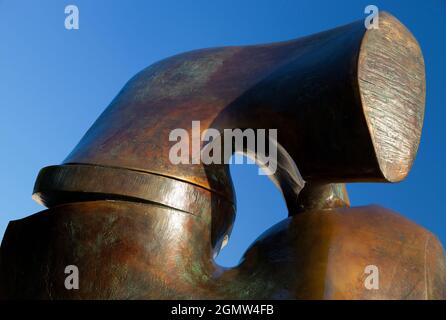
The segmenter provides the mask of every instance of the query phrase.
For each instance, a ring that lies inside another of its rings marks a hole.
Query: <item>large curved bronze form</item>
[[[409,31],[393,16],[381,13],[379,29],[366,30],[362,21],[296,40],[264,45],[199,50],[178,55],[152,65],[130,80],[62,164],[41,169],[35,185],[33,197],[47,206],[47,210],[9,224],[1,246],[0,260],[0,290],[3,298],[76,299],[215,299],[446,299],[445,255],[441,244],[431,233],[396,213],[378,206],[351,207],[343,182],[396,182],[406,178],[417,152],[423,122],[425,91],[424,63],[419,45]],[[227,269],[216,265],[213,259],[230,233],[235,215],[235,198],[227,165],[173,164],[169,161],[169,133],[176,128],[190,129],[192,121],[200,120],[202,129],[251,128],[278,129],[278,169],[272,178],[284,195],[290,216],[268,230],[251,245],[237,267]],[[364,267],[375,264],[380,270],[380,286],[377,291],[364,287]],[[77,265],[80,273],[80,290],[67,290],[64,285],[66,265]]]

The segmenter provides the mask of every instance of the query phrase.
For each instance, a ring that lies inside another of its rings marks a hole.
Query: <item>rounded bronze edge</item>
[[[397,18],[386,12],[379,12],[379,29],[367,29],[362,40],[357,62],[357,72],[356,83],[365,117],[372,141],[379,167],[386,182],[399,182],[406,178],[411,169],[417,153],[420,141],[424,117],[426,87],[425,82],[425,66],[421,49],[415,37]]]
[[[125,200],[134,202],[149,203],[163,206],[197,216],[204,216],[206,212],[211,213],[213,201],[216,205],[235,213],[235,206],[226,199],[204,188],[172,178],[144,172],[120,168],[92,165],[77,165],[67,164],[45,167],[40,170],[34,186],[33,200],[50,208],[61,204],[86,201],[101,200]]]

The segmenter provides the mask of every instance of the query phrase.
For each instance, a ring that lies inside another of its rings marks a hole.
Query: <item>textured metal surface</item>
[[[382,13],[378,30],[366,30],[362,21],[296,40],[264,45],[199,50],[178,55],[154,64],[131,79],[61,165],[42,169],[35,184],[34,197],[50,209],[10,223],[2,243],[0,255],[0,295],[5,298],[83,299],[127,298],[168,299],[184,298],[363,299],[446,299],[445,258],[441,243],[427,231],[395,213],[377,206],[351,208],[344,182],[392,182],[402,180],[409,172],[418,148],[424,112],[425,80],[423,59],[418,45],[410,32],[389,14]],[[168,157],[172,144],[167,137],[173,129],[182,128],[191,133],[191,121],[201,121],[201,132],[208,128],[223,129],[278,129],[278,169],[272,179],[282,192],[288,207],[289,217],[265,232],[246,252],[239,266],[227,269],[215,264],[214,259],[231,232],[236,202],[228,167],[224,164],[172,164]],[[378,265],[381,271],[380,290],[367,290],[364,285],[364,267],[371,264]],[[80,289],[71,291],[64,288],[64,267],[75,264],[80,269]]]
[[[418,148],[418,144],[406,143],[410,141],[419,141],[421,134],[424,113],[420,111],[420,106],[424,106],[425,100],[425,79],[423,57],[419,46],[416,40],[404,26],[398,23],[395,18],[389,16],[380,23],[380,32],[367,32],[364,37],[358,63],[358,79],[362,101],[374,144],[380,166],[390,181],[400,181],[410,169]]]

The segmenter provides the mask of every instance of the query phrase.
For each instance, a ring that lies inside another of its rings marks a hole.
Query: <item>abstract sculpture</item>
[[[10,222],[1,245],[0,260],[0,295],[4,298],[71,299],[435,299],[446,298],[446,268],[444,251],[439,241],[429,232],[398,214],[378,206],[350,207],[343,182],[396,182],[406,178],[416,154],[423,122],[425,91],[424,63],[419,46],[408,30],[390,14],[381,13],[379,29],[366,30],[362,21],[296,40],[264,45],[199,50],[178,55],[152,65],[132,78],[61,165],[42,168],[35,185],[33,197],[49,209],[23,219]],[[284,194],[290,216],[264,233],[248,249],[238,267],[226,269],[216,265],[213,259],[230,233],[235,215],[235,199],[227,164],[172,164],[169,160],[169,133],[176,128],[190,128],[192,121],[200,121],[202,129],[249,128],[277,128],[278,166],[272,179]],[[371,291],[364,286],[364,268],[372,263],[380,269],[380,289]],[[69,265],[77,265],[80,275],[79,290],[66,290],[64,269]]]

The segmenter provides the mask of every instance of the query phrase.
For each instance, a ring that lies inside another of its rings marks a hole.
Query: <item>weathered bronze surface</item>
[[[400,182],[409,172],[417,151],[423,122],[425,91],[424,61],[417,42],[407,29],[390,14],[380,14],[380,29],[366,30],[362,21],[296,40],[265,45],[208,49],[184,53],[154,64],[132,78],[61,165],[41,169],[32,196],[50,209],[9,224],[1,246],[0,259],[0,295],[5,298],[80,299],[101,299],[138,298],[147,299],[207,298],[235,299],[270,298],[277,299],[446,299],[445,254],[439,241],[428,231],[393,212],[378,206],[350,208],[344,182]],[[231,230],[235,215],[235,197],[227,165],[173,164],[169,161],[169,133],[176,128],[191,129],[191,121],[201,121],[201,129],[278,129],[278,170],[272,178],[284,195],[290,216],[265,232],[246,252],[239,266],[227,269],[215,264],[214,259]],[[381,269],[379,290],[370,290],[364,287],[364,268],[372,263]],[[66,265],[77,265],[80,271],[80,290],[67,290],[64,286]]]

